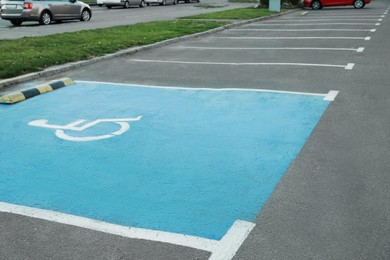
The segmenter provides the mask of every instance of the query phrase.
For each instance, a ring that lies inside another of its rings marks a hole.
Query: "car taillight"
[[[32,9],[33,5],[31,2],[24,2],[23,7],[23,9]]]

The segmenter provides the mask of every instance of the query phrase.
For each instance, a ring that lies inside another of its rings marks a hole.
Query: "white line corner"
[[[339,93],[339,91],[334,90],[330,90],[326,96],[325,96],[323,100],[328,101],[334,101],[336,97]]]
[[[348,63],[346,67],[345,65],[345,69],[348,70],[352,70],[355,64],[353,63]]]
[[[371,37],[365,37],[364,40],[369,41],[367,40],[371,40]]]
[[[233,258],[242,244],[248,236],[249,234],[255,226],[255,224],[247,221],[237,220],[232,226],[223,238],[219,242],[217,247],[208,260],[229,260]]]
[[[371,29],[370,32],[376,32],[377,29]]]
[[[382,25],[379,23],[374,24],[377,26],[378,26]]]
[[[360,53],[364,51],[365,48],[363,47],[359,47],[356,51],[356,52],[360,52]]]

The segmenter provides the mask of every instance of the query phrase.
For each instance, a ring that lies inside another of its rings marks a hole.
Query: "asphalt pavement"
[[[255,226],[235,255],[235,259],[390,259],[390,193],[389,156],[390,112],[388,60],[390,55],[387,45],[390,39],[389,1],[377,0],[360,10],[349,7],[325,8],[319,11],[309,11],[304,17],[298,12],[265,21],[254,23],[204,37],[95,64],[19,86],[26,87],[64,76],[77,80],[119,83],[164,87],[203,88],[265,89],[277,91],[320,94],[335,90],[340,92],[325,112],[303,147],[257,216]],[[0,213],[1,230],[0,245],[0,258],[9,259],[205,259],[211,254],[204,251],[157,242],[125,238],[89,230],[6,213]]]

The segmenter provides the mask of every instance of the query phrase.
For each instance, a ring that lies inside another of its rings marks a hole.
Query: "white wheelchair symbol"
[[[108,119],[98,119],[89,123],[84,124],[88,120],[78,120],[69,124],[65,125],[59,125],[47,124],[48,120],[42,119],[29,122],[28,125],[33,126],[42,127],[44,128],[57,129],[54,134],[58,137],[65,140],[79,142],[88,141],[92,141],[105,139],[117,136],[122,134],[126,132],[130,127],[129,122],[134,121],[138,121],[143,117],[139,116],[135,118]],[[100,123],[106,123],[108,122],[114,123],[120,126],[120,129],[116,131],[109,134],[95,136],[79,137],[69,135],[64,132],[64,130],[79,131],[83,131],[87,129]]]

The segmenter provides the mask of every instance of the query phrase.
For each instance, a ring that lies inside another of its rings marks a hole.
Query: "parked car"
[[[167,4],[171,4],[176,5],[178,2],[178,0],[145,0],[147,5],[150,6],[148,5],[154,4],[158,4],[164,6]]]
[[[104,6],[103,5],[103,0],[96,0],[97,5],[100,7]]]
[[[182,1],[186,3],[191,3],[193,1],[197,3],[200,3],[200,0],[177,0],[177,4],[178,3],[181,1]]]
[[[1,0],[2,2],[0,17],[5,20],[9,20],[14,25],[19,26],[25,21],[37,21],[43,25],[47,25],[54,21],[71,20],[78,19],[81,21],[90,21],[92,14],[90,6],[82,2],[75,0]]]
[[[323,7],[330,6],[343,6],[352,5],[356,8],[362,8],[367,4],[368,4],[372,1],[370,0],[304,0],[304,6],[306,7],[310,7],[314,10],[322,9]]]
[[[102,4],[106,5],[107,8],[110,9],[114,6],[120,6],[124,8],[128,8],[132,5],[136,5],[140,7],[145,7],[146,5],[146,4],[145,0],[103,0],[102,3]]]

